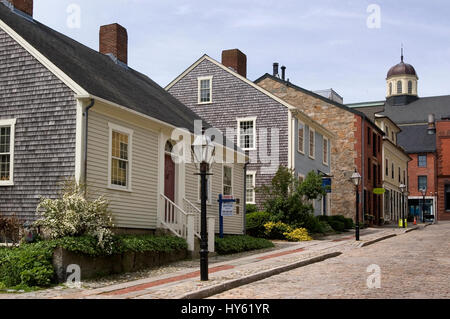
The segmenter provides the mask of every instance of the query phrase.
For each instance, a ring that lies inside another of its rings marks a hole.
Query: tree
[[[297,227],[307,227],[308,229],[312,227],[312,222],[314,209],[310,200],[319,199],[325,194],[325,190],[322,185],[322,180],[320,176],[314,172],[310,172],[302,183],[296,178],[293,171],[281,165],[273,178],[270,185],[265,185],[255,190],[262,195],[264,209],[271,214],[271,220],[276,222],[279,221]]]

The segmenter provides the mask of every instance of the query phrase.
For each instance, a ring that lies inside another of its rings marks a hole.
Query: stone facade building
[[[255,81],[255,83],[303,112],[335,134],[336,137],[331,149],[331,165],[332,185],[331,198],[332,204],[331,215],[343,215],[350,218],[355,218],[356,212],[356,204],[355,187],[349,178],[356,168],[362,177],[364,187],[360,189],[361,198],[360,207],[361,220],[366,217],[373,223],[377,223],[382,215],[382,208],[380,196],[373,194],[373,189],[381,186],[381,149],[383,132],[363,113],[320,95],[304,89],[289,82],[275,75],[266,74]]]

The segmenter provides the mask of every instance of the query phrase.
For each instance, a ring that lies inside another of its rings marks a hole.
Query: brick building
[[[390,118],[401,130],[398,134],[398,143],[408,154],[412,159],[408,166],[409,185],[408,210],[410,218],[414,216],[420,220],[424,220],[424,214],[427,220],[450,220],[450,207],[449,203],[450,195],[449,163],[450,144],[448,140],[450,131],[448,121],[450,114],[450,95],[444,96],[419,97],[418,83],[419,78],[415,69],[412,65],[405,63],[402,55],[400,63],[390,68],[386,80],[386,99],[381,101],[367,102],[349,105],[362,112]]]
[[[438,198],[437,209],[439,213],[439,218],[443,220],[450,220],[450,149],[450,118],[446,118],[436,122],[437,166],[437,200]]]

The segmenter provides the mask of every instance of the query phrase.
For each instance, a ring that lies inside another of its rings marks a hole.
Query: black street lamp
[[[423,196],[422,209],[422,222],[425,223],[425,198],[427,190],[428,189],[424,188],[419,191],[421,192]]]
[[[207,183],[206,176],[213,175],[208,172],[212,164],[215,152],[215,147],[209,137],[205,135],[198,135],[195,139],[191,147],[192,148],[193,158],[196,168],[200,170],[200,173],[196,173],[196,175],[200,175],[201,179],[201,224],[200,235],[201,239],[200,244],[200,269],[201,281],[208,281],[208,248],[207,225],[207,209],[206,205],[207,199]]]
[[[402,208],[401,213],[402,217],[402,227],[405,228],[406,228],[405,215],[405,194],[407,186],[404,184],[402,184],[399,186],[401,191],[402,197]]]
[[[361,175],[355,170],[355,171],[352,176],[351,179],[355,186],[356,194],[356,209],[355,228],[355,233],[356,241],[359,241],[360,237],[360,233],[359,216],[359,186],[361,182]]]

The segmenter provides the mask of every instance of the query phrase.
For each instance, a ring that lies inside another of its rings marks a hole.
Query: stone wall
[[[108,256],[94,257],[75,253],[58,247],[53,254],[53,264],[58,282],[65,282],[68,276],[67,269],[68,265],[78,265],[81,270],[81,280],[114,274],[133,272],[143,269],[162,265],[187,258],[188,254],[187,250],[178,250],[170,252],[157,252],[153,251],[145,252],[129,252]]]
[[[358,141],[357,128],[357,116],[353,113],[317,97],[313,96],[269,78],[265,78],[257,84],[284,100],[290,104],[297,107],[313,119],[331,131],[336,134],[336,139],[332,142],[331,155],[332,192],[331,197],[331,215],[343,215],[352,219],[355,214],[355,193],[353,184],[349,180],[349,173],[354,171],[358,154],[356,151],[355,146]]]

